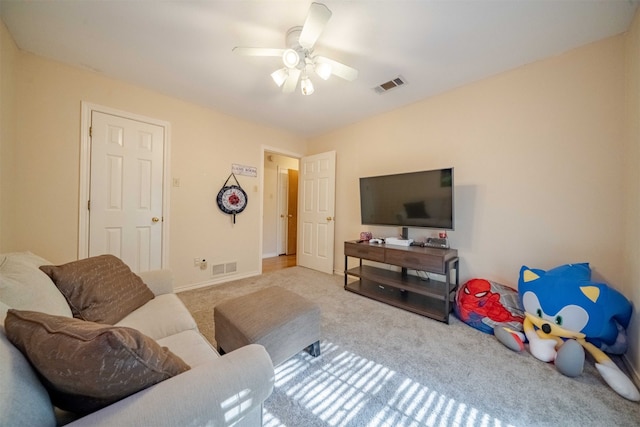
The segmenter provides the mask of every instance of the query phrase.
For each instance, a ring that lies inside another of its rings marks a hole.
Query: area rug
[[[343,276],[330,275],[299,267],[294,267],[267,274],[178,294],[195,317],[201,331],[213,344],[213,307],[225,299],[249,293],[268,286],[278,285],[307,297],[321,307],[322,317],[321,357],[315,358],[303,352],[276,367],[275,389],[264,405],[264,425],[270,427],[293,426],[394,426],[640,426],[640,404],[623,399],[606,385],[589,358],[582,376],[570,379],[557,372],[553,364],[543,363],[527,353],[515,353],[503,346],[493,337],[470,327],[451,316],[449,325],[345,291]]]

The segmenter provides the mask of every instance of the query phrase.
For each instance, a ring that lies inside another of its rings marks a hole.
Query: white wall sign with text
[[[236,164],[232,164],[232,173],[239,175],[249,176],[253,177],[257,177],[257,168],[255,167],[240,165]]]

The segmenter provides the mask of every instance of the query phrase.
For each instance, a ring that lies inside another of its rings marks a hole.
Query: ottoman
[[[271,358],[274,366],[278,365],[304,349],[315,357],[320,356],[320,310],[317,305],[297,294],[278,286],[274,286],[222,302],[214,307],[215,340],[220,354],[233,351],[248,344],[259,344],[264,346]]]

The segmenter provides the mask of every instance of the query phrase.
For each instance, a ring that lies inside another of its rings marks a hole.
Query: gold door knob
[[[332,221],[333,219],[333,217],[327,217],[326,220],[328,221]]]
[[[152,220],[153,223],[156,223],[160,221],[161,220],[157,217],[153,217]]]

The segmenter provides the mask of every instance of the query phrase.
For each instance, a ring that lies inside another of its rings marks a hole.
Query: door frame
[[[170,152],[171,131],[169,122],[132,113],[84,101],[81,102],[80,165],[79,200],[78,259],[88,258],[89,248],[89,212],[87,208],[90,195],[91,160],[90,139],[90,129],[92,121],[92,112],[95,111],[137,121],[149,123],[164,128],[163,177],[162,181],[163,201],[163,218],[161,260],[162,268],[167,268],[169,264],[170,196]]]
[[[259,185],[260,187],[259,191],[260,197],[260,218],[259,231],[258,270],[258,274],[262,274],[262,256],[264,224],[264,167],[261,167],[259,175]],[[288,151],[277,147],[262,145],[261,148],[261,161],[264,165],[264,160],[267,152],[282,155],[300,160],[305,155],[299,153]]]

